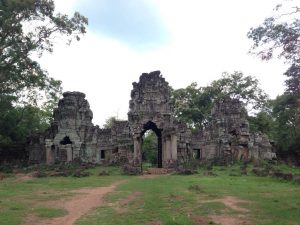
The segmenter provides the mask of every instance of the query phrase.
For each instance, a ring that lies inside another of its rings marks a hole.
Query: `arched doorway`
[[[158,160],[157,167],[159,168],[166,167],[164,168],[174,167],[177,160],[177,134],[178,130],[177,123],[173,122],[175,121],[173,109],[173,102],[171,98],[171,88],[162,76],[160,71],[155,71],[148,74],[144,72],[140,77],[138,83],[134,82],[133,85],[133,89],[131,92],[131,98],[129,105],[128,120],[133,140],[134,150],[133,159],[131,163],[133,166],[137,167],[142,165],[142,148],[143,136],[148,130],[152,130],[156,134],[157,140],[157,156]]]
[[[151,121],[148,121],[145,125],[144,123],[143,129],[141,133],[141,138],[142,140],[146,132],[150,130],[154,132],[157,138],[157,166],[158,168],[162,168],[162,130],[157,128],[156,124]],[[143,154],[143,144],[142,146],[142,156]]]

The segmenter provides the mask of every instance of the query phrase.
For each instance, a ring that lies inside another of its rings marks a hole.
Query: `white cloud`
[[[58,43],[52,55],[45,55],[41,60],[42,66],[48,70],[51,76],[63,81],[63,87],[65,91],[81,91],[85,93],[94,113],[94,123],[102,125],[108,117],[117,115],[121,118],[126,119],[127,115],[132,82],[137,82],[141,73],[157,70],[161,70],[164,76],[171,86],[175,88],[184,87],[195,81],[200,85],[206,85],[213,80],[220,77],[221,72],[239,70],[248,75],[256,76],[267,93],[273,97],[282,93],[284,76],[282,75],[284,68],[281,61],[276,60],[268,63],[262,62],[257,58],[246,53],[252,44],[245,36],[250,27],[261,23],[278,1],[270,1],[249,0],[245,1],[231,0],[223,1],[219,0],[207,1],[190,0],[186,1],[180,0],[153,0],[161,17],[171,35],[170,43],[160,48],[139,52],[132,49],[121,42],[88,32],[82,40],[69,46]],[[72,11],[74,0],[68,1],[56,1],[57,9],[67,13]]]

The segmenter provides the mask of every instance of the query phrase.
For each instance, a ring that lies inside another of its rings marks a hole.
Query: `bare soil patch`
[[[25,225],[41,225],[39,224],[48,225],[73,225],[80,217],[84,215],[93,208],[98,206],[104,204],[103,196],[108,193],[113,191],[120,182],[107,187],[89,188],[85,188],[77,190],[71,191],[76,195],[71,198],[67,200],[63,199],[48,203],[53,207],[62,208],[68,211],[68,214],[62,217],[51,219],[44,219],[38,218],[34,216],[27,218]]]
[[[236,198],[238,197],[230,196],[226,196],[223,198],[219,199],[209,200],[201,201],[201,203],[212,202],[220,202],[224,204],[227,207],[239,212],[245,213],[249,212],[249,210],[238,205],[241,203],[249,203],[249,202]]]
[[[18,182],[25,182],[33,179],[32,175],[28,174],[18,173],[15,175]]]
[[[238,212],[238,214],[230,215],[225,214],[213,215],[209,215],[209,218],[215,223],[223,225],[244,225],[248,224],[248,221],[245,214],[250,211],[249,210],[239,205],[241,203],[249,203],[248,201],[242,200],[236,197],[232,196],[226,196],[223,198],[216,199],[210,200],[201,200],[201,203],[215,202],[219,202],[223,203],[226,207]],[[192,219],[199,224],[207,224],[207,220],[203,220],[203,218],[198,217],[202,220],[197,220],[198,216],[193,216]]]
[[[191,215],[191,220],[198,224],[204,225],[208,225],[209,223],[209,222],[208,218],[202,216],[196,215]]]
[[[227,215],[212,215],[214,216],[210,216],[210,217],[214,223],[220,224],[223,225],[244,225],[248,224],[246,218],[242,218],[241,216],[236,217]]]

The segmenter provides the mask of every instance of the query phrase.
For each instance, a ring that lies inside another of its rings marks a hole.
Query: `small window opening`
[[[194,158],[197,159],[201,159],[201,150],[199,149],[194,149]]]
[[[71,140],[70,140],[69,136],[65,136],[61,142],[59,143],[62,145],[72,144]]]
[[[101,159],[105,159],[105,152],[106,151],[102,150],[100,152],[100,157]]]

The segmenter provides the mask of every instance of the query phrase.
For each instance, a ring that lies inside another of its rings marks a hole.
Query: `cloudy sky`
[[[260,80],[261,86],[272,98],[283,92],[284,73],[285,67],[281,61],[262,62],[253,55],[247,54],[251,46],[251,41],[247,39],[247,33],[251,27],[259,25],[265,17],[272,14],[272,10],[279,1],[275,0],[161,0],[56,0],[56,11],[72,15],[74,11],[78,11],[89,18],[88,32],[80,42],[75,42],[69,47],[58,41],[55,46],[54,53],[44,55],[40,61],[43,67],[48,70],[50,76],[62,80],[64,91],[80,91],[85,93],[94,113],[94,124],[102,125],[109,116],[116,116],[122,119],[126,119],[128,110],[132,82],[137,82],[141,73],[159,70],[174,89],[184,87],[195,81],[201,86],[207,85],[213,80],[220,78],[222,71],[232,72],[236,70],[256,77]]]

